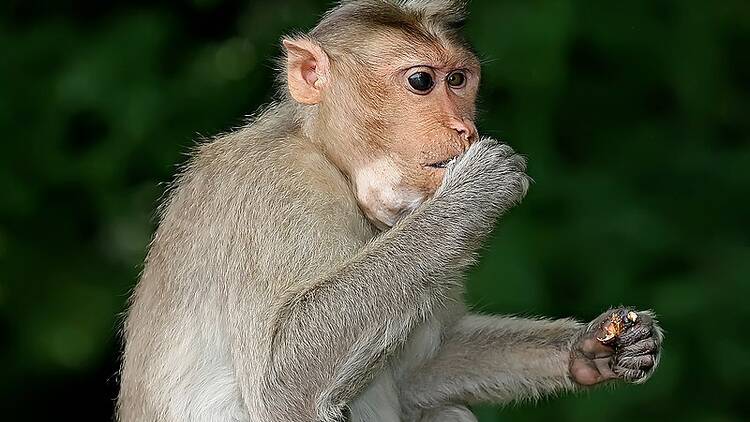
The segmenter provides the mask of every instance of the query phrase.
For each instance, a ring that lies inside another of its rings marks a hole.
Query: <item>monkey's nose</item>
[[[472,120],[464,119],[453,118],[448,122],[448,127],[456,131],[463,142],[464,141],[466,143],[465,147],[468,148],[468,146],[476,140],[477,134],[477,130],[475,125]]]

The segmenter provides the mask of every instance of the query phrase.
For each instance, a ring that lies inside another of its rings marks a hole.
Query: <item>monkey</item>
[[[153,421],[333,422],[338,421],[477,421],[469,406],[481,402],[503,404],[618,381],[641,384],[650,378],[659,363],[663,333],[651,310],[634,313],[635,323],[611,344],[596,340],[609,315],[624,309],[612,308],[586,325],[573,319],[524,318],[471,313],[463,299],[466,274],[499,218],[522,200],[529,186],[525,159],[505,143],[478,134],[475,122],[481,64],[462,34],[467,5],[461,0],[348,0],[336,4],[311,31],[283,37],[277,97],[241,127],[201,144],[179,172],[160,211],[160,218],[122,328],[124,341],[116,415],[120,422]]]

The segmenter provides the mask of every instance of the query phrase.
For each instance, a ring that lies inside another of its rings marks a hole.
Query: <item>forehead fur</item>
[[[310,35],[327,47],[346,46],[347,41],[352,43],[361,42],[361,33],[389,30],[404,32],[414,39],[422,38],[426,41],[433,41],[437,39],[448,39],[455,43],[464,44],[459,32],[464,24],[466,2],[462,0],[348,0],[341,3],[325,15],[318,25],[311,31]]]

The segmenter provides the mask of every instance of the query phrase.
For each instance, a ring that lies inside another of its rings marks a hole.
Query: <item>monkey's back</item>
[[[278,118],[282,110],[271,108],[250,125],[201,145],[175,181],[161,212],[160,224],[152,241],[140,281],[134,291],[124,327],[124,350],[118,412],[121,421],[168,420],[248,420],[247,407],[258,405],[269,358],[274,302],[268,298],[280,297],[280,291],[314,279],[356,252],[375,232],[363,218],[354,201],[333,201],[329,198],[348,198],[349,185],[332,164],[294,137],[295,126]],[[249,365],[258,378],[252,383],[257,391],[240,391],[234,376],[235,364]],[[240,321],[250,321],[250,325],[238,326]]]

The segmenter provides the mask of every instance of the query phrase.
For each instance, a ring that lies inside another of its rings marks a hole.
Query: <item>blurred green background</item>
[[[470,301],[487,312],[593,318],[608,306],[622,303],[656,310],[668,334],[661,368],[648,385],[609,388],[504,408],[477,407],[481,421],[679,420],[684,421],[750,421],[748,332],[742,329],[750,318],[750,115],[750,3],[745,0],[706,1],[646,0],[619,2],[474,0],[467,32],[485,62],[481,97],[481,131],[505,139],[530,158],[530,173],[536,181],[526,201],[504,220],[469,283]],[[127,295],[136,280],[155,224],[153,209],[194,140],[232,128],[269,99],[279,36],[289,31],[311,27],[330,2],[324,1],[278,0],[271,2],[204,0],[184,1],[128,1],[30,2],[13,0],[0,3],[0,192],[0,409],[7,420],[52,420],[72,416],[79,420],[110,420],[117,388],[118,330]]]

